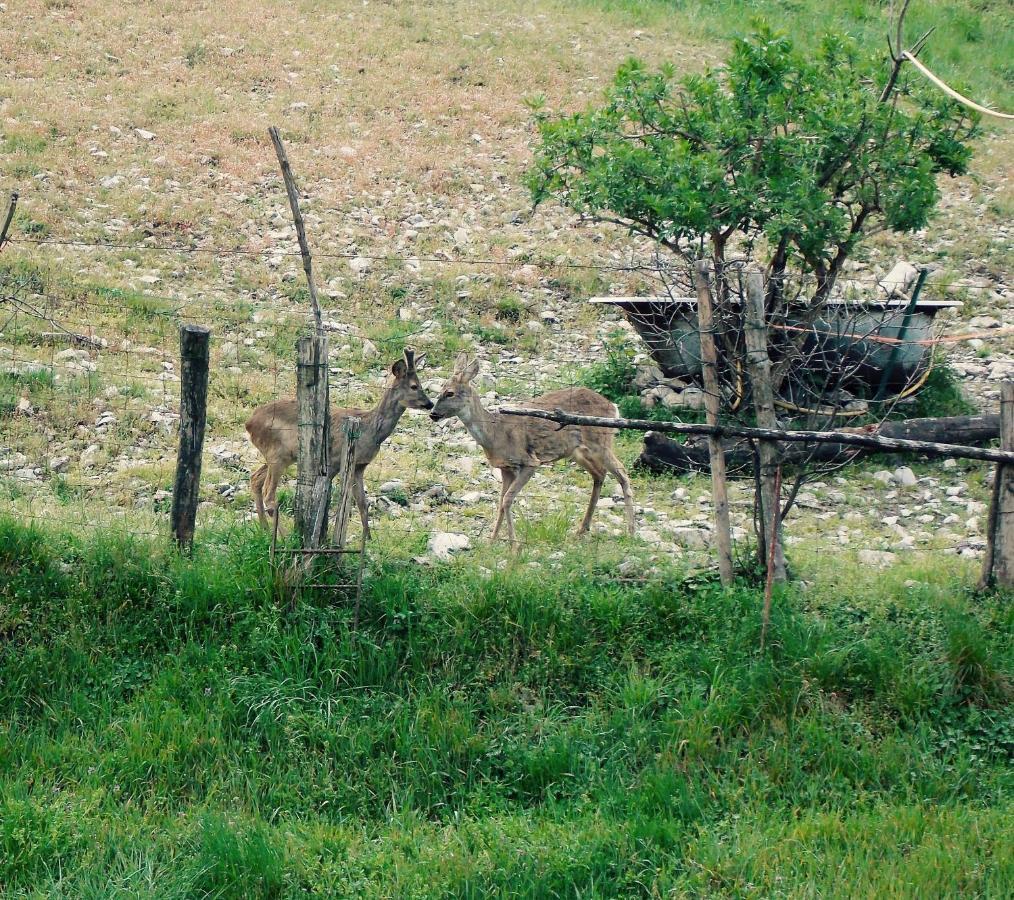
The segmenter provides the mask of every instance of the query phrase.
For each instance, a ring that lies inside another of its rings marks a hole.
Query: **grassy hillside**
[[[1011,783],[1012,605],[1004,598],[974,598],[945,570],[821,581],[778,598],[770,656],[757,656],[757,592],[744,586],[730,592],[672,570],[641,586],[623,586],[584,568],[577,553],[557,573],[532,568],[530,556],[492,576],[475,561],[428,570],[389,561],[368,577],[359,630],[350,630],[351,610],[331,597],[303,597],[291,614],[267,567],[263,538],[247,529],[203,534],[194,561],[113,534],[91,542],[4,522],[0,526],[0,886],[3,896],[328,897],[1009,896],[1013,889]]]

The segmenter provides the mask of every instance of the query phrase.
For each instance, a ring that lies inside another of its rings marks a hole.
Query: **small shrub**
[[[518,299],[514,297],[505,297],[497,302],[495,315],[498,320],[515,324],[519,322],[523,311],[523,307]]]
[[[916,393],[914,403],[903,413],[907,417],[942,417],[973,414],[976,408],[967,400],[962,392],[960,382],[951,368],[941,361],[937,361],[922,388]]]

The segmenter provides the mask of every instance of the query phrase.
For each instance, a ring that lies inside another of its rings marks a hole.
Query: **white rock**
[[[636,531],[636,537],[640,540],[649,543],[656,544],[661,542],[661,537],[657,531],[643,526]]]
[[[893,474],[893,479],[899,486],[906,487],[913,487],[917,485],[918,479],[910,467],[904,466],[896,469]]]
[[[153,132],[140,128],[135,128],[135,134],[140,138],[146,141],[150,141],[154,140],[156,136]]]
[[[471,544],[470,539],[466,534],[443,532],[433,532],[430,536],[428,543],[429,552],[436,558],[442,561],[449,561],[454,552],[470,549]]]
[[[481,492],[477,491],[469,491],[462,494],[460,497],[460,502],[471,505],[479,502],[482,498]]]
[[[893,483],[893,477],[890,471],[884,470],[880,470],[872,474],[873,479],[881,484],[888,485]]]
[[[50,470],[55,473],[61,473],[67,470],[70,460],[69,456],[55,456],[50,459],[48,464]]]
[[[375,344],[368,339],[363,339],[361,347],[361,355],[363,360],[369,360],[379,357],[379,351]]]
[[[692,527],[680,527],[672,530],[672,535],[675,542],[679,545],[689,549],[702,550],[707,549],[710,544],[710,535],[703,529]]]
[[[864,565],[879,568],[883,568],[892,565],[896,560],[896,554],[888,551],[881,551],[869,549],[864,549],[859,551],[857,557],[859,562]]]
[[[27,398],[23,397],[18,400],[16,408],[17,413],[24,416],[32,416],[35,411],[33,406]]]
[[[398,493],[403,493],[405,490],[405,482],[398,480],[391,480],[380,485],[379,490],[380,494],[387,496]]]
[[[370,271],[372,265],[372,261],[365,257],[358,256],[349,261],[349,266],[353,273],[360,276]]]

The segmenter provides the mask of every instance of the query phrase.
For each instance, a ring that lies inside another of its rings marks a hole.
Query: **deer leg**
[[[535,467],[524,466],[516,472],[512,483],[505,493],[501,505],[506,521],[509,540],[512,546],[517,547],[517,542],[511,509],[514,500],[536,471]]]
[[[515,474],[514,470],[507,468],[500,468],[501,480],[501,490],[500,499],[497,506],[497,514],[491,539],[491,542],[495,542],[498,537],[500,529],[504,519],[504,510],[503,506],[504,498],[508,489],[515,479]]]
[[[267,514],[272,520],[275,517],[277,505],[276,497],[277,489],[280,480],[284,473],[286,467],[275,464],[269,463],[266,466],[266,472],[263,481],[263,491],[264,503]]]
[[[578,535],[584,535],[589,531],[590,523],[599,498],[604,478],[598,474],[593,472],[592,475],[593,481],[591,494],[589,504],[581,524],[578,530]]]
[[[371,536],[368,519],[368,503],[365,488],[364,480],[365,466],[356,466],[353,477],[353,493],[357,508],[359,512],[362,525],[364,541],[369,540]]]
[[[262,527],[266,529],[270,527],[268,518],[265,512],[263,493],[264,482],[268,468],[266,464],[262,464],[252,475],[250,481],[251,490],[255,506],[259,521]]]
[[[623,493],[628,535],[633,536],[635,532],[634,507],[630,481],[626,470],[614,453],[610,450],[606,455],[604,460],[607,470],[615,476],[621,487]]]
[[[577,531],[578,536],[588,532],[591,520],[599,498],[606,470],[603,460],[596,454],[592,452],[586,447],[581,446],[575,449],[573,456],[574,460],[590,474],[593,480],[592,489],[589,504],[583,519]]]

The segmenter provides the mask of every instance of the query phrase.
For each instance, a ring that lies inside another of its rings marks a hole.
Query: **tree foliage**
[[[936,175],[965,173],[978,123],[961,106],[922,86],[899,82],[881,99],[887,73],[882,64],[860,53],[847,38],[829,34],[811,56],[797,49],[790,38],[761,25],[749,38],[735,41],[726,66],[678,79],[671,64],[653,72],[637,59],[628,60],[618,70],[602,106],[570,115],[556,116],[537,110],[540,140],[529,182],[536,203],[554,197],[581,215],[623,225],[687,259],[707,255],[720,267],[731,244],[761,258],[775,276],[791,269],[816,277],[818,298],[827,296],[842,266],[863,236],[880,227],[902,232],[923,228],[940,196]]]

